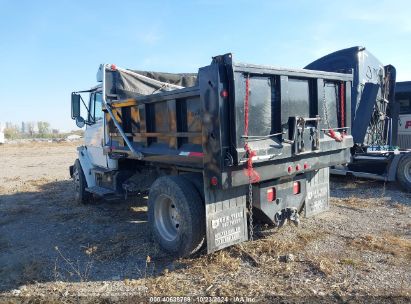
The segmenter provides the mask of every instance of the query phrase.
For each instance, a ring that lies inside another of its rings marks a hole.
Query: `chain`
[[[251,242],[253,239],[254,230],[253,229],[253,196],[252,185],[250,181],[249,186],[249,220],[250,238]]]

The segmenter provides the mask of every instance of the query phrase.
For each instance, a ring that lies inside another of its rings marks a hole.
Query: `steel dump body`
[[[320,169],[335,164],[347,162],[349,154],[347,148],[352,146],[352,138],[349,134],[350,118],[351,75],[303,70],[279,69],[271,67],[233,63],[230,54],[213,58],[213,64],[200,69],[196,86],[152,95],[140,96],[131,93],[120,100],[112,100],[110,104],[114,115],[123,128],[134,149],[140,151],[144,156],[143,161],[180,167],[204,170],[206,182],[215,176],[218,180],[217,188],[228,188],[248,184],[248,178],[243,172],[248,157],[244,149],[245,141],[244,134],[245,116],[244,118],[245,80],[249,78],[249,146],[257,153],[253,158],[254,166],[263,181],[289,175],[286,168],[299,162],[310,161],[310,170]],[[133,155],[116,128],[110,115],[106,113],[109,138],[106,149],[107,153],[121,157],[133,158]],[[308,131],[297,139],[296,122],[298,117],[318,119],[318,136],[319,142],[315,143],[314,125],[317,121],[308,121],[305,126]],[[346,127],[346,135],[342,142],[338,142],[320,130],[331,128],[336,129]],[[106,82],[106,93],[117,96],[115,78],[112,74]],[[340,99],[339,93],[341,84],[344,89],[345,116],[343,122],[338,111]],[[324,99],[328,113],[328,123],[324,117]],[[107,70],[107,74],[119,72],[114,70]],[[298,147],[304,140],[304,149]]]
[[[102,95],[104,118],[95,120],[95,113],[89,113],[90,135],[96,122],[100,124],[104,136],[79,149],[79,159],[88,186],[84,191],[100,195],[139,193],[149,190],[154,193],[164,190],[151,186],[159,182],[170,183],[175,179],[164,181],[166,177],[188,180],[201,197],[201,210],[205,215],[198,219],[198,225],[204,228],[208,253],[247,240],[252,233],[252,211],[265,222],[281,225],[288,220],[298,223],[298,214],[313,215],[329,209],[329,174],[328,167],[349,162],[353,139],[351,135],[351,89],[352,75],[317,71],[285,69],[266,66],[234,63],[231,54],[214,57],[211,64],[199,69],[198,74],[174,74],[130,71],[107,65],[100,66],[97,78],[102,84],[91,96]],[[72,92],[72,117],[77,118],[73,116],[73,109],[79,108],[79,96]],[[157,222],[155,216],[149,217],[155,232],[164,219]],[[94,145],[98,145],[101,140],[101,158]],[[147,210],[156,210],[153,206],[164,206],[153,202]],[[90,97],[90,106],[96,100]],[[167,213],[169,209],[165,208],[161,212]],[[80,169],[71,168],[72,173]],[[172,203],[178,205],[182,200]]]

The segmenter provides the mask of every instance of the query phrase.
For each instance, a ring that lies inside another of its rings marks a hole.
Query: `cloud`
[[[392,27],[396,32],[411,33],[411,23],[410,12],[411,6],[409,1],[376,1],[372,2],[362,3],[362,7],[359,3],[355,3],[352,9],[348,10],[347,19],[352,20],[360,21],[378,26],[376,30],[380,27]]]
[[[146,30],[143,32],[137,33],[137,37],[136,37],[139,42],[145,45],[155,45],[159,43],[162,37],[158,30],[159,29],[151,28],[153,29]]]

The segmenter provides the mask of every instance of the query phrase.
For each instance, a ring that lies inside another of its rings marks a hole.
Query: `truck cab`
[[[405,129],[398,120],[398,104],[396,100],[396,69],[391,65],[384,65],[370,52],[365,47],[357,46],[334,52],[318,59],[306,66],[305,69],[335,72],[353,72],[353,86],[351,92],[351,115],[353,131],[354,146],[351,150],[351,161],[346,165],[335,166],[331,169],[331,173],[341,175],[349,175],[385,181],[397,181],[405,191],[411,191],[411,154],[400,143],[399,147],[396,139],[400,129],[402,135]],[[403,107],[407,106],[407,99],[403,99]]]

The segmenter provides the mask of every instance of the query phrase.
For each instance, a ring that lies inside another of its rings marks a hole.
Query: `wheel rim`
[[[168,241],[172,241],[176,239],[179,232],[180,226],[180,215],[176,205],[170,197],[163,194],[159,196],[155,204],[154,212],[155,214],[155,223],[158,231],[162,238]]]
[[[411,183],[411,161],[409,161],[404,167],[404,173],[405,177],[409,183],[410,181]]]

